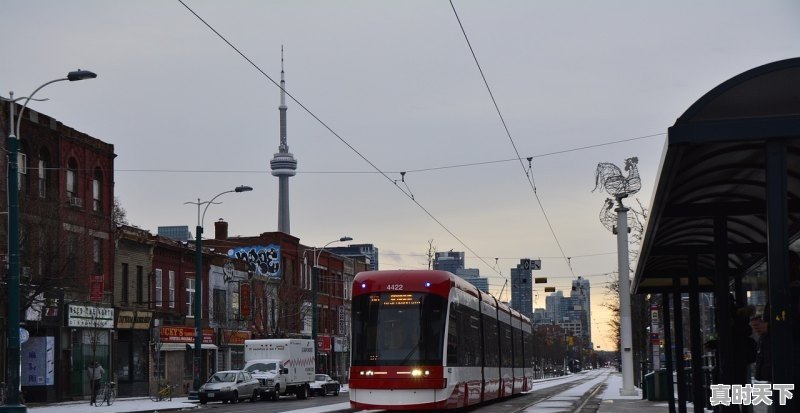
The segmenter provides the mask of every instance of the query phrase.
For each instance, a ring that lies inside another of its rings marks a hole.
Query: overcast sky
[[[438,250],[467,251],[467,267],[479,268],[497,294],[520,257],[540,258],[548,284],[566,290],[574,276],[582,275],[592,282],[594,342],[609,349],[604,332],[603,288],[616,268],[616,241],[597,219],[606,195],[593,191],[595,166],[602,161],[621,165],[627,157],[638,156],[643,188],[636,197],[648,208],[668,127],[697,99],[724,80],[756,66],[800,55],[800,1],[453,1],[507,127],[506,132],[448,1],[184,1],[274,81],[280,81],[280,50],[284,45],[287,91],[312,113],[288,98],[288,144],[298,163],[297,175],[291,179],[291,231],[304,245],[319,246],[345,235],[380,248],[381,269],[423,268],[429,239]],[[229,222],[231,235],[253,235],[277,229],[277,178],[271,176],[269,164],[279,142],[279,89],[177,1],[53,1],[3,0],[0,21],[0,91],[24,96],[41,84],[79,68],[98,72],[97,80],[50,85],[36,96],[51,98],[29,106],[116,147],[115,191],[131,224],[156,232],[158,225],[197,225],[197,208],[183,202],[205,200],[241,184],[253,186],[254,192],[223,195],[204,218],[208,234],[219,217]],[[522,158],[531,157],[538,201],[526,178],[527,161],[516,161],[515,146]],[[583,150],[574,149],[646,136],[652,136]],[[545,305],[540,284],[536,288],[538,306]]]

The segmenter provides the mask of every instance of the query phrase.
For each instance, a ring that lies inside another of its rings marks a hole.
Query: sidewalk
[[[198,403],[195,401],[189,401],[187,397],[183,397],[175,398],[171,401],[166,401],[154,402],[147,397],[134,397],[132,398],[119,398],[110,406],[91,406],[88,401],[79,401],[54,403],[39,405],[33,404],[28,406],[27,411],[33,413],[123,413],[145,411],[164,411],[175,410],[194,407]]]
[[[598,413],[624,413],[628,412],[645,413],[664,413],[668,412],[668,403],[659,401],[657,402],[649,401],[641,398],[641,389],[637,388],[637,396],[621,396],[619,391],[622,387],[622,378],[620,373],[615,372],[610,374],[606,382],[606,388],[600,396],[601,400],[599,406]]]
[[[169,401],[154,402],[148,397],[131,397],[129,398],[119,398],[110,406],[90,406],[88,401],[77,401],[43,404],[31,404],[27,406],[28,412],[33,413],[120,413],[177,411],[181,409],[192,408],[200,404],[196,399],[191,401],[186,397],[176,397]],[[304,410],[305,413],[322,413],[340,410],[349,409],[349,401],[325,406],[321,406]],[[349,390],[346,384],[342,386],[341,392],[346,395]]]

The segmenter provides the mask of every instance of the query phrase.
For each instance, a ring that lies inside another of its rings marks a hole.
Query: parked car
[[[325,396],[329,394],[334,396],[338,396],[341,387],[339,382],[333,379],[327,374],[315,374],[315,381],[310,384],[311,395],[318,395]]]
[[[250,401],[257,401],[259,394],[259,381],[252,376],[249,372],[237,370],[215,372],[207,382],[200,387],[199,392],[199,400],[201,404],[205,404],[210,401],[220,401],[223,403],[236,403],[243,399],[250,399]]]

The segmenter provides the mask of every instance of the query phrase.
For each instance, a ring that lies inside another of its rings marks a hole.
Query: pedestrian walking
[[[102,366],[95,359],[90,365],[87,369],[88,376],[91,388],[91,398],[90,405],[96,405],[96,400],[101,380],[105,372]]]

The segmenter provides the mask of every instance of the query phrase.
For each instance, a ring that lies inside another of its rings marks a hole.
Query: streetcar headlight
[[[426,288],[432,287],[430,286],[432,285],[431,282],[425,282],[424,284]]]
[[[370,376],[374,375],[374,372],[372,370],[368,370],[366,371],[362,371],[361,370],[360,375],[365,375]]]
[[[422,375],[422,371],[419,369],[416,369],[412,370],[412,376],[414,377],[418,377]]]

